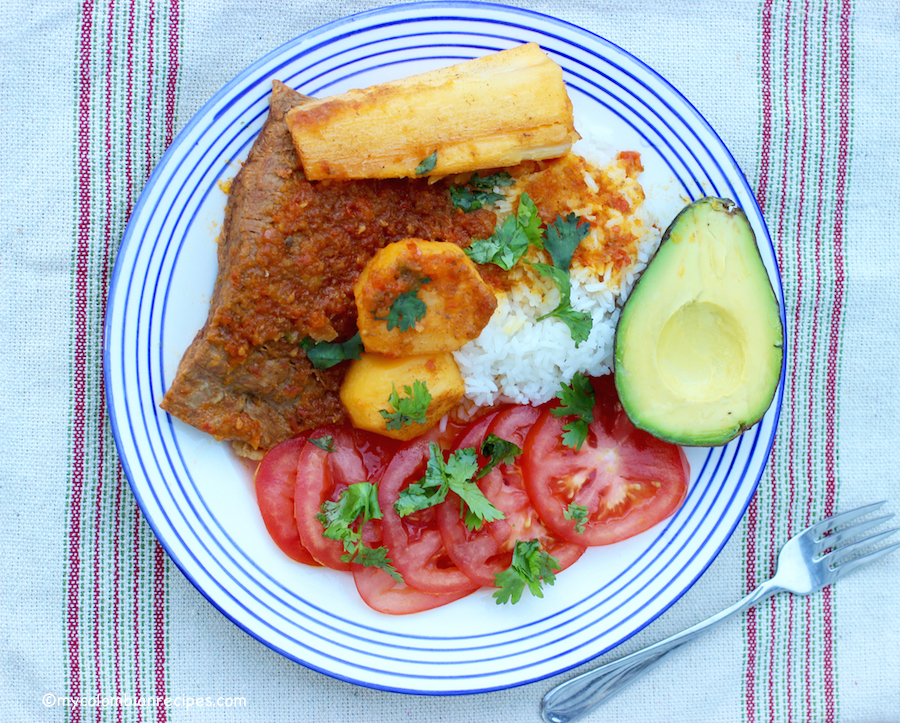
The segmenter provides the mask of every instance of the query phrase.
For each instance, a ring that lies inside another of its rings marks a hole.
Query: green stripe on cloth
[[[835,512],[838,493],[837,472],[838,401],[845,292],[844,231],[851,121],[852,59],[850,53],[852,6],[849,0],[820,0],[816,1],[766,0],[760,6],[760,88],[762,103],[756,192],[771,232],[783,278],[787,323],[784,409],[769,464],[744,522],[745,578],[749,590],[774,573],[778,552],[785,541],[806,526]],[[827,588],[823,593],[804,598],[777,595],[745,617],[745,720],[750,721],[833,721],[837,719],[838,687],[833,664],[836,644],[834,591]]]
[[[76,68],[75,145],[76,149],[74,243],[71,268],[70,405],[71,440],[67,516],[67,544],[64,578],[64,626],[67,696],[95,703],[66,708],[71,720],[167,720],[164,704],[142,705],[149,697],[163,698],[167,693],[167,558],[137,508],[119,464],[106,411],[102,367],[102,345],[106,297],[116,252],[131,210],[150,171],[172,140],[179,65],[181,12],[177,1],[84,0],[79,7]]]

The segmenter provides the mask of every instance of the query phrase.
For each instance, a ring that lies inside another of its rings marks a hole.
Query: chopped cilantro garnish
[[[358,333],[344,343],[328,342],[314,342],[309,336],[300,342],[313,366],[318,369],[324,369],[329,368],[343,361],[353,359],[359,359],[364,347]]]
[[[437,149],[427,157],[422,160],[415,169],[415,176],[421,176],[433,171],[436,166],[437,158]]]
[[[340,557],[343,562],[360,564],[364,566],[381,568],[399,582],[404,581],[387,557],[387,549],[383,547],[373,549],[363,545],[360,529],[366,522],[383,518],[378,505],[377,486],[368,482],[360,482],[351,485],[341,492],[338,499],[325,501],[317,518],[324,528],[323,536],[343,543],[346,553]]]
[[[574,531],[578,534],[585,532],[588,515],[588,510],[586,506],[581,505],[574,503],[570,503],[563,514],[564,519],[575,521]]]
[[[452,453],[445,463],[441,447],[436,443],[430,443],[430,455],[424,477],[420,480],[410,485],[399,494],[395,507],[397,514],[403,517],[439,504],[445,500],[449,491],[455,492],[462,500],[461,514],[465,516],[465,524],[470,529],[478,529],[484,521],[488,522],[503,518],[503,514],[490,503],[473,480],[478,468],[476,451],[472,448],[463,448]]]
[[[467,213],[481,208],[485,205],[494,204],[503,199],[503,195],[492,191],[496,187],[513,185],[516,181],[506,172],[501,172],[483,177],[475,172],[464,186],[450,186],[449,191],[453,205]]]
[[[422,285],[431,282],[430,278],[426,277],[413,288],[406,292],[400,294],[392,303],[387,317],[374,317],[376,320],[387,320],[387,330],[391,331],[395,327],[399,328],[401,332],[405,332],[414,327],[426,315],[427,306],[417,295]]]
[[[571,212],[564,220],[559,214],[554,223],[547,227],[545,248],[551,256],[555,267],[566,271],[570,269],[573,254],[581,242],[590,230],[590,223],[579,223],[580,218]]]
[[[355,563],[367,567],[376,567],[382,569],[398,582],[404,582],[402,577],[393,565],[391,559],[387,557],[388,551],[386,547],[370,548],[360,544],[352,554],[342,556],[342,561]]]
[[[333,436],[321,436],[323,437],[312,438],[308,438],[309,443],[310,442],[324,451],[330,453],[335,451],[333,444]]]
[[[476,479],[480,479],[486,475],[496,466],[501,463],[506,464],[511,464],[514,459],[522,453],[522,449],[513,443],[503,439],[494,434],[488,434],[481,447],[481,452],[484,457],[488,458],[488,462],[477,474]]]
[[[560,292],[560,302],[554,310],[540,317],[539,321],[551,317],[558,318],[566,324],[577,347],[589,338],[592,325],[592,317],[586,312],[578,311],[571,306],[571,283],[568,271],[544,263],[531,263],[532,267],[553,280]]]
[[[406,397],[400,397],[394,384],[392,384],[392,392],[388,401],[393,411],[379,410],[382,417],[387,420],[386,429],[391,430],[399,430],[404,426],[416,423],[423,424],[426,420],[426,414],[432,398],[425,382],[416,379],[412,386],[403,386]]]
[[[516,214],[508,216],[497,230],[487,239],[476,240],[465,252],[473,262],[481,264],[492,263],[506,270],[510,270],[528,250],[529,244],[543,249],[543,232],[541,228],[541,218],[534,203],[524,191],[519,198],[519,204]]]
[[[495,576],[495,583],[498,589],[493,595],[498,604],[518,602],[526,586],[534,596],[543,598],[542,582],[552,586],[555,581],[555,571],[562,569],[559,561],[541,548],[540,541],[535,539],[528,541],[517,540],[514,548],[512,562],[509,568]]]
[[[587,438],[589,424],[593,421],[593,409],[595,405],[595,394],[589,379],[579,372],[574,375],[570,387],[561,382],[557,396],[563,404],[551,410],[551,414],[556,417],[574,415],[578,417],[564,425],[563,444],[575,450],[579,450]]]

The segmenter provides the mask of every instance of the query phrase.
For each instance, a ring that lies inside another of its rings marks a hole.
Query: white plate
[[[112,280],[106,328],[105,369],[110,413],[121,459],[137,500],[160,541],[181,570],[220,611],[248,633],[289,658],[340,679],[385,690],[438,694],[463,693],[501,689],[554,675],[611,649],[655,619],[697,580],[728,540],[751,498],[768,457],[780,409],[782,389],[762,422],[726,447],[688,451],[692,474],[689,496],[679,513],[642,535],[616,545],[590,550],[539,599],[527,597],[515,606],[496,606],[488,589],[440,609],[400,618],[374,613],[360,601],[350,575],[296,564],[279,552],[264,530],[248,472],[224,445],[164,414],[158,405],[188,344],[204,321],[216,274],[216,243],[226,199],[221,182],[233,177],[265,119],[272,78],[277,78],[307,94],[321,96],[416,73],[535,40],[563,67],[580,129],[612,133],[618,148],[640,150],[646,169],[642,180],[654,204],[671,214],[686,200],[710,194],[733,198],[747,211],[779,299],[783,301],[774,251],[751,190],[728,150],[698,112],[659,75],[623,50],[582,29],[533,12],[479,3],[444,2],[394,6],[336,21],[293,40],[250,66],[206,104],[176,139],[147,184],[125,234]]]

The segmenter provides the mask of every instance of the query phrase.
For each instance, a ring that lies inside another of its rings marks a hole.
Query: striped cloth
[[[3,55],[0,287],[0,420],[4,454],[0,464],[0,587],[0,720],[167,721],[171,720],[536,721],[541,694],[571,675],[509,691],[447,699],[403,696],[354,687],[297,666],[249,638],[218,614],[174,567],[143,519],[118,463],[105,407],[101,353],[105,298],[124,225],[149,174],[177,133],[208,97],[250,62],[304,30],[379,3],[340,0],[336,3],[181,0],[6,0],[0,8]],[[783,276],[788,324],[787,375],[783,413],[770,463],[742,525],[707,574],[666,615],[604,658],[612,659],[714,614],[773,574],[779,546],[798,529],[837,510],[884,498],[899,512],[897,421],[900,404],[900,255],[896,250],[893,201],[900,196],[900,18],[895,2],[838,0],[712,0],[657,3],[523,0],[514,4],[554,15],[605,36],[651,65],[683,92],[719,131],[752,184],[766,216]],[[811,597],[776,597],[704,639],[588,718],[597,721],[900,721],[900,636],[895,602],[900,598],[900,554]],[[141,696],[160,699],[152,706],[127,704]],[[98,705],[113,697],[126,704]]]

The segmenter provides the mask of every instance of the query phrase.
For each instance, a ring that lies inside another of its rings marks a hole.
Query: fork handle
[[[757,604],[783,589],[769,580],[758,587],[741,600],[708,619],[653,645],[584,673],[554,688],[545,695],[541,703],[542,719],[548,723],[572,723],[634,682],[680,648],[715,626]]]

